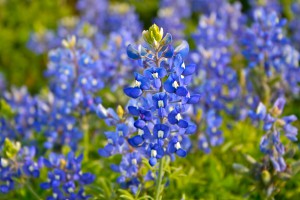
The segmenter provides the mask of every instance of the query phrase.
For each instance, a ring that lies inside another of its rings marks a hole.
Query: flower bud
[[[158,27],[156,24],[154,24],[148,29],[150,30],[144,30],[142,34],[143,35],[143,39],[150,45],[155,48],[158,48],[163,37],[163,29]]]
[[[271,176],[269,172],[270,171],[264,170],[263,170],[261,174],[263,183],[266,185],[268,185],[269,184],[271,180]]]
[[[18,142],[14,143],[7,138],[6,137],[4,144],[3,150],[4,154],[7,158],[14,158],[19,151],[21,147],[21,144]]]
[[[117,114],[120,119],[122,119],[124,114],[124,108],[123,110],[122,106],[118,105],[117,110]]]
[[[236,163],[234,163],[233,166],[234,170],[239,173],[248,173],[249,171],[249,169],[243,165]]]

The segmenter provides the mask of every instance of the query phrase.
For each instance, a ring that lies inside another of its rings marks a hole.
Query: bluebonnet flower
[[[10,127],[14,129],[14,131],[11,131],[11,135],[7,135],[7,137],[17,139],[21,139],[24,141],[30,141],[31,143],[35,140],[34,137],[34,131],[39,132],[41,129],[43,121],[43,117],[40,115],[38,105],[40,101],[38,97],[32,97],[28,92],[26,87],[18,88],[12,87],[11,92],[5,91],[3,95],[5,102],[9,105],[11,109],[14,113],[13,122],[6,121],[6,124],[9,126],[8,124],[13,123],[13,126]]]
[[[232,58],[230,48],[235,42],[233,38],[239,28],[230,29],[229,16],[234,13],[227,13],[224,11],[213,11],[207,16],[204,15],[200,17],[198,29],[192,36],[197,46],[196,51],[191,54],[190,59],[197,63],[196,74],[192,86],[194,91],[201,94],[200,103],[194,106],[194,112],[198,112],[201,110],[203,124],[199,122],[199,140],[198,144],[200,149],[207,153],[211,152],[211,147],[220,145],[223,141],[222,131],[220,129],[222,119],[219,112],[223,111],[235,117],[239,118],[241,114],[240,113],[244,107],[240,101],[241,97],[241,86],[239,82],[237,72],[229,65]],[[237,16],[234,23],[238,23],[241,19]]]
[[[189,48],[188,44],[184,42],[175,49],[171,46],[172,37],[168,33],[163,38],[163,30],[154,25],[149,30],[142,33],[146,44],[137,49],[131,45],[128,46],[127,51],[128,56],[132,59],[138,60],[142,64],[144,69],[143,73],[134,73],[135,79],[133,86],[128,86],[124,88],[124,93],[132,99],[128,102],[127,109],[119,111],[117,116],[109,109],[105,109],[101,104],[98,108],[98,116],[105,119],[112,125],[116,126],[116,131],[105,133],[108,143],[104,148],[99,149],[99,154],[106,157],[116,154],[122,154],[123,158],[121,163],[118,167],[114,165],[114,170],[124,174],[117,180],[123,187],[130,188],[135,192],[140,184],[140,177],[136,176],[139,167],[134,167],[134,175],[132,171],[121,172],[133,164],[130,160],[133,157],[138,160],[142,158],[147,158],[151,166],[155,166],[157,162],[165,156],[169,155],[174,159],[174,153],[184,158],[191,145],[188,136],[196,130],[195,126],[184,114],[188,109],[190,104],[198,103],[199,99],[199,95],[191,95],[187,87],[195,70],[195,65],[185,65],[183,59],[187,56]],[[152,37],[149,37],[151,33]]]
[[[0,193],[7,193],[14,189],[16,184],[14,179],[25,178],[38,178],[40,175],[40,171],[41,165],[34,160],[36,152],[35,147],[21,147],[21,144],[19,142],[13,143],[7,138],[2,146],[1,144],[0,165]]]
[[[49,159],[43,158],[43,164],[49,169],[47,182],[41,183],[40,185],[42,189],[46,190],[51,189],[51,195],[46,198],[50,200],[61,199],[67,199],[65,198],[74,199],[87,199],[91,196],[84,193],[84,187],[90,184],[94,181],[95,177],[92,173],[83,173],[81,170],[81,164],[83,157],[83,155],[76,157],[74,153],[70,152],[65,158],[65,156],[52,153],[50,154]]]
[[[289,24],[289,28],[291,31],[291,40],[293,44],[298,51],[300,50],[300,27],[299,29],[300,22],[299,18],[300,14],[300,4],[298,3],[293,3],[291,6],[291,10],[294,16],[292,20],[291,20]]]
[[[200,149],[206,153],[208,153],[211,151],[211,147],[216,146],[218,146],[222,144],[224,140],[222,132],[220,129],[221,123],[222,125],[222,120],[221,116],[217,115],[215,111],[213,110],[209,110],[207,114],[206,112],[206,120],[207,126],[205,132],[205,134],[200,135],[198,143]]]
[[[276,77],[280,77],[278,81],[270,89],[276,92],[274,95],[282,94],[284,87],[285,92],[289,92],[295,95],[298,93],[299,89],[298,82],[299,84],[299,79],[297,75],[299,72],[298,61],[299,63],[299,53],[290,43],[287,37],[285,36],[283,27],[287,21],[280,18],[274,10],[269,11],[268,9],[261,7],[257,7],[253,12],[254,23],[247,30],[242,38],[242,43],[244,46],[243,54],[248,61],[248,67],[253,69],[251,73],[257,73],[257,77],[262,76],[267,77],[264,79],[271,80]]]
[[[272,163],[275,170],[278,171],[285,171],[287,166],[283,157],[287,148],[284,145],[281,141],[280,135],[283,134],[291,141],[295,142],[297,139],[298,129],[290,124],[297,120],[297,116],[293,115],[282,117],[280,118],[284,108],[286,102],[284,98],[280,96],[275,102],[272,108],[268,114],[266,107],[261,103],[259,105],[257,109],[257,119],[264,121],[264,130],[266,133],[262,138],[260,144],[260,151],[267,155]]]
[[[102,76],[102,73],[94,58],[92,57],[96,56],[91,51],[92,45],[89,40],[81,39],[77,40],[75,35],[67,40],[63,40],[64,48],[59,49],[50,51],[49,56],[50,62],[48,65],[48,69],[45,75],[51,79],[50,87],[56,98],[60,100],[64,100],[65,104],[69,104],[72,109],[80,105],[86,105],[88,109],[93,106],[94,99],[92,94],[103,88],[104,84],[100,77]]]
[[[142,162],[142,158],[139,152],[132,152],[127,154],[122,157],[122,160],[119,165],[114,165],[116,164],[110,165],[112,170],[121,174],[122,175],[117,178],[117,181],[123,189],[124,188],[128,188],[134,193],[136,193],[140,184],[140,181],[138,177],[139,167],[141,166]]]

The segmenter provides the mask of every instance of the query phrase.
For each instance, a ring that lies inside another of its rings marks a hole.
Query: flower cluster
[[[3,142],[6,137],[17,140],[27,141],[34,142],[34,132],[37,132],[41,130],[41,124],[43,123],[44,117],[39,111],[38,104],[39,106],[39,99],[30,95],[25,87],[18,89],[16,88],[12,88],[11,92],[5,91],[3,95],[4,99],[6,103],[15,114],[12,121],[10,121],[1,117],[2,123],[1,130],[2,132],[0,138],[0,143]]]
[[[15,188],[15,178],[28,178],[30,177],[37,178],[40,176],[40,171],[41,165],[37,162],[34,159],[37,150],[33,147],[21,147],[21,144],[19,142],[13,143],[9,139],[5,139],[4,145],[1,145],[0,164],[0,193],[7,193]]]
[[[94,57],[97,56],[97,52],[89,51],[93,48],[91,43],[89,40],[81,39],[77,41],[75,35],[67,40],[63,40],[64,49],[62,48],[50,51],[49,56],[50,61],[48,65],[48,69],[46,72],[46,76],[50,78],[50,88],[57,98],[64,101],[66,109],[73,109],[82,104],[84,108],[88,108],[92,107],[94,100],[92,94],[100,90],[104,85],[100,77],[104,73],[101,66],[95,61]]]
[[[188,109],[190,104],[195,104],[199,102],[200,95],[190,93],[187,87],[191,81],[192,75],[197,67],[193,64],[185,65],[183,59],[188,55],[189,47],[185,41],[180,45],[174,49],[172,45],[172,36],[168,32],[163,38],[163,29],[153,24],[148,31],[143,31],[143,37],[146,44],[135,49],[132,44],[127,47],[127,53],[129,57],[136,60],[140,60],[144,67],[143,74],[134,72],[135,80],[133,85],[124,88],[124,93],[133,99],[128,103],[126,118],[123,110],[116,114],[110,114],[110,119],[115,115],[116,125],[116,132],[106,132],[108,143],[104,148],[99,150],[100,155],[105,156],[109,156],[118,153],[124,154],[123,163],[119,167],[114,167],[114,170],[121,172],[123,168],[130,168],[130,172],[125,172],[126,175],[121,176],[119,182],[125,183],[126,177],[133,177],[132,173],[136,174],[136,169],[135,165],[140,162],[140,157],[144,157],[148,159],[151,166],[155,166],[157,162],[165,156],[169,155],[173,158],[175,153],[181,157],[185,157],[190,147],[189,135],[196,131],[196,127],[184,114]],[[131,179],[130,181],[126,181],[136,186],[139,181]],[[109,118],[107,112],[101,112],[103,117]],[[100,105],[99,110],[103,109]],[[130,163],[125,165],[124,163]]]
[[[286,102],[284,98],[280,97],[275,102],[272,108],[268,114],[266,107],[261,103],[258,105],[257,111],[256,118],[265,122],[263,127],[266,134],[262,138],[260,144],[260,149],[263,153],[267,155],[271,161],[275,170],[278,171],[282,171],[286,170],[286,165],[285,161],[283,157],[287,148],[284,145],[281,141],[280,136],[282,133],[291,141],[295,142],[297,139],[298,129],[290,124],[297,120],[297,116],[293,115],[282,117],[280,117],[283,111]]]
[[[273,87],[279,94],[285,92],[290,92],[296,95],[299,91],[299,77],[295,74],[298,74],[300,68],[298,67],[299,57],[299,53],[290,43],[287,37],[285,36],[283,27],[287,21],[279,18],[276,12],[272,10],[270,11],[263,7],[259,7],[253,10],[253,17],[254,21],[251,28],[248,28],[241,40],[245,48],[242,53],[248,61],[249,68],[255,68],[254,71],[259,78],[259,72],[269,80],[273,80],[279,77],[279,79]]]
[[[237,100],[241,93],[237,74],[235,70],[228,65],[231,59],[231,53],[229,48],[233,43],[232,35],[235,33],[229,30],[226,23],[227,17],[220,15],[216,12],[212,12],[209,16],[201,16],[197,31],[193,34],[193,38],[197,45],[196,51],[191,54],[191,59],[197,63],[196,76],[192,85],[194,90],[203,96],[199,104],[194,107],[195,112],[200,112],[197,110],[201,109],[202,119],[203,119],[200,127],[199,125],[199,145],[200,149],[207,153],[210,152],[210,147],[220,145],[223,141],[222,131],[219,130],[223,119],[220,116],[220,111],[224,111],[232,115],[233,115],[241,109],[236,106],[239,102]]]
[[[76,158],[73,152],[70,152],[66,157],[61,155],[54,154],[54,153],[50,154],[49,159],[43,158],[43,165],[49,169],[48,174],[48,178],[47,182],[41,183],[41,188],[45,190],[51,189],[51,195],[47,199],[51,200],[62,199],[87,199],[91,196],[85,194],[84,186],[90,184],[94,181],[95,177],[92,173],[83,173],[81,170],[81,163],[83,158],[83,154],[77,157]]]
[[[299,26],[300,22],[299,18],[300,14],[300,4],[298,3],[293,3],[291,9],[294,15],[294,17],[292,21],[290,22],[289,27],[291,31],[292,35],[291,38],[295,47],[298,50],[300,50],[300,30]]]

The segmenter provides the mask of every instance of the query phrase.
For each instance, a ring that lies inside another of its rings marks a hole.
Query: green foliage
[[[12,118],[13,116],[13,112],[11,108],[4,99],[0,99],[0,117],[3,117],[9,119],[7,118]]]
[[[21,148],[21,144],[17,142],[18,143],[14,143],[7,138],[6,138],[4,142],[3,149],[3,154],[4,158],[6,158],[10,159],[14,158],[20,149]]]
[[[49,29],[53,29],[57,26],[57,21],[64,16],[70,15],[74,6],[70,3],[68,7],[68,1],[66,0],[0,0],[0,71],[4,73],[9,84],[20,86],[25,84],[33,91],[37,91],[45,81],[43,78],[43,71],[46,65],[46,55],[37,56],[26,47],[31,31],[40,31],[45,28]]]

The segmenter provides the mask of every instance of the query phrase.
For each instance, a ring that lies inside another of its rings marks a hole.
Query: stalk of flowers
[[[50,92],[39,104],[39,112],[44,119],[44,123],[42,125],[42,133],[45,140],[43,144],[43,148],[48,149],[59,149],[66,145],[70,147],[74,150],[78,148],[78,143],[83,137],[83,132],[82,127],[79,126],[78,119],[74,116],[75,112],[70,112],[71,108],[66,107],[66,102],[57,98]]]
[[[26,87],[18,88],[13,87],[11,91],[4,91],[3,96],[3,103],[7,104],[13,115],[10,119],[2,117],[3,126],[1,132],[3,131],[3,133],[0,137],[1,137],[0,143],[7,137],[12,139],[26,141],[33,145],[35,141],[34,133],[40,131],[44,122],[44,117],[39,112],[39,104],[40,100],[37,96],[33,97],[29,94]]]
[[[46,71],[46,75],[50,80],[50,88],[57,99],[62,101],[65,105],[65,113],[70,113],[72,110],[81,105],[85,109],[91,109],[95,99],[93,94],[103,88],[104,84],[101,78],[103,71],[96,61],[97,57],[97,52],[93,51],[93,45],[88,39],[79,39],[74,36],[62,41],[63,47],[49,52],[49,59],[48,70]]]
[[[240,113],[243,108],[240,104],[239,100],[241,95],[241,87],[238,78],[237,72],[231,67],[229,65],[232,58],[232,53],[230,49],[234,42],[232,38],[233,33],[230,35],[224,19],[216,15],[218,14],[214,12],[209,16],[201,16],[197,30],[192,36],[198,48],[191,54],[191,58],[197,65],[196,73],[197,75],[194,79],[193,85],[193,90],[201,94],[204,98],[201,99],[200,103],[194,106],[194,112],[199,112],[201,109],[201,115],[202,123],[198,122],[201,126],[198,126],[199,148],[207,153],[211,151],[211,147],[221,145],[224,139],[220,129],[222,121],[222,118],[219,112],[224,111],[230,115],[239,117]],[[197,122],[199,119],[194,118]]]
[[[300,14],[300,4],[296,2],[291,5],[291,9],[293,14],[293,18],[290,22],[289,24],[289,28],[291,31],[291,40],[293,44],[298,51],[300,50],[300,27],[299,29],[300,22],[299,18]]]
[[[275,170],[279,172],[286,171],[287,167],[286,163],[283,157],[288,147],[284,145],[281,141],[280,135],[283,134],[292,142],[298,141],[297,140],[298,129],[290,124],[297,120],[297,116],[293,115],[281,117],[285,104],[286,103],[284,98],[280,96],[275,102],[271,110],[267,112],[266,106],[260,103],[257,109],[257,115],[256,115],[258,119],[264,122],[263,128],[266,133],[262,138],[260,144],[260,150],[265,154],[266,154],[269,159],[272,163]]]
[[[241,164],[234,163],[233,166],[236,172],[243,174],[253,182],[255,186],[254,188],[262,198],[271,198],[280,192],[288,180],[294,176],[297,172],[299,164],[299,161],[292,161],[292,158],[296,149],[294,148],[292,143],[297,141],[298,129],[291,124],[297,120],[296,115],[291,115],[282,117],[282,113],[286,102],[283,97],[279,97],[274,103],[273,107],[268,110],[264,104],[260,102],[255,113],[253,110],[250,115],[253,120],[260,122],[263,126],[263,131],[266,133],[261,137],[260,146],[259,144],[260,150],[265,156],[259,161],[258,161],[249,155],[245,155],[245,159],[250,164],[249,168]],[[289,158],[289,163],[286,162],[284,157]],[[285,135],[284,139],[281,135]],[[288,139],[290,142],[287,143]]]
[[[184,38],[184,34],[183,32],[185,28],[185,26],[182,22],[182,20],[190,17],[191,13],[190,2],[186,0],[178,0],[174,1],[168,0],[161,0],[158,12],[158,17],[154,20],[160,27],[164,27],[164,30],[168,32],[172,35],[174,41],[175,40],[179,40]]]
[[[131,157],[131,164],[134,166],[139,163],[139,157],[147,158],[150,165],[154,166],[159,162],[159,171],[156,183],[161,191],[162,167],[162,161],[165,156],[171,156],[173,159],[175,154],[181,157],[185,157],[190,146],[188,137],[196,130],[196,126],[184,117],[184,112],[188,110],[189,104],[196,104],[199,100],[201,96],[189,94],[187,87],[190,82],[195,69],[195,64],[184,65],[183,59],[187,56],[189,48],[187,43],[184,42],[174,49],[171,45],[172,41],[172,37],[168,32],[163,38],[163,29],[153,24],[148,31],[143,31],[143,36],[145,44],[136,49],[131,45],[128,46],[127,51],[128,56],[143,63],[143,75],[135,72],[135,81],[133,86],[124,88],[124,93],[128,96],[132,98],[127,107],[123,120],[123,124],[119,123],[120,117],[111,110],[105,110],[100,104],[99,109],[99,116],[105,117],[108,122],[117,123],[117,131],[105,133],[109,143],[104,148],[99,150],[100,155],[105,156],[109,156],[115,153],[122,153],[125,160]],[[131,183],[136,187],[137,179],[129,181],[122,181],[126,183]],[[137,168],[134,168],[134,174],[137,175]],[[115,171],[121,171],[120,168],[115,167]],[[127,176],[121,176],[121,179],[125,180]],[[123,164],[119,165],[122,169]]]
[[[83,159],[83,155],[81,154],[77,158],[73,152],[69,152],[67,156],[52,153],[49,155],[49,159],[43,158],[43,164],[48,170],[48,177],[47,175],[48,180],[40,184],[40,187],[44,190],[50,190],[51,195],[46,198],[49,200],[74,199],[89,199],[91,196],[85,193],[85,186],[91,184],[95,180],[95,176],[90,173],[83,173],[81,170],[81,163]]]
[[[253,12],[254,21],[252,25],[245,33],[242,37],[242,44],[244,47],[243,54],[248,62],[248,71],[246,80],[252,80],[252,84],[255,91],[263,90],[264,92],[260,94],[260,99],[265,102],[269,102],[272,97],[284,93],[290,93],[294,95],[297,95],[299,91],[299,69],[298,65],[299,59],[299,53],[290,43],[284,32],[283,27],[286,21],[278,17],[275,11],[271,10],[271,11],[263,7],[258,7]]]
[[[40,163],[35,161],[34,159],[36,151],[35,147],[21,147],[21,144],[18,142],[13,142],[6,138],[4,143],[0,147],[1,151],[0,156],[0,193],[7,193],[17,188],[21,185],[29,184],[25,182],[31,177],[34,178],[38,178],[40,174],[40,169],[41,167]]]

